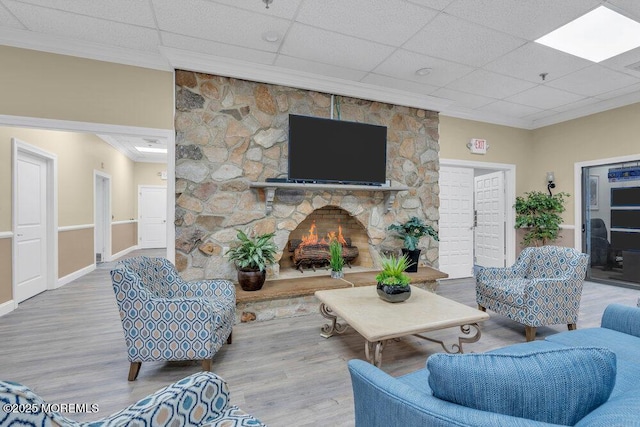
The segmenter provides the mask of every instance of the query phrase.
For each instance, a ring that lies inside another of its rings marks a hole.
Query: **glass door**
[[[590,264],[587,275],[588,280],[631,287],[640,287],[640,162],[586,166],[582,170],[582,183],[583,251],[590,255]]]

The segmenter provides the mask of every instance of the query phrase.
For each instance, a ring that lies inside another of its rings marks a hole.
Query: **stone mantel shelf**
[[[265,194],[266,214],[269,215],[273,209],[273,203],[275,196],[276,189],[296,189],[312,191],[334,191],[338,190],[347,191],[357,191],[380,192],[385,193],[385,213],[389,212],[392,206],[398,192],[410,190],[407,186],[381,186],[363,185],[341,184],[318,184],[312,183],[252,182],[250,185],[251,188],[260,188],[264,190]]]

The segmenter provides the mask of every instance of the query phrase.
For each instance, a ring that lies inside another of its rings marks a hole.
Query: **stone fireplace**
[[[269,178],[287,176],[288,114],[296,114],[328,118],[331,110],[331,95],[323,93],[178,70],[176,77],[176,265],[185,279],[224,278],[236,281],[235,267],[224,256],[225,249],[235,244],[237,229],[259,234],[273,231],[279,251],[277,258],[279,262],[268,271],[268,279],[279,278],[281,271],[293,269],[289,245],[290,239],[301,239],[315,221],[317,229],[339,224],[359,251],[352,265],[375,268],[380,253],[400,247],[402,243],[387,231],[388,226],[416,216],[437,227],[438,215],[438,113],[430,111],[339,96],[341,119],[387,126],[387,178],[393,186],[406,189],[397,193],[393,203],[386,203],[385,192],[338,186],[331,188],[278,188],[270,201],[265,188],[256,188],[255,183],[263,183]],[[423,239],[423,261],[437,267],[438,245],[431,239]],[[361,161],[367,162],[365,152]]]

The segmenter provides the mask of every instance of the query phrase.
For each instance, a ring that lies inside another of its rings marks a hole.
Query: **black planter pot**
[[[386,285],[379,283],[377,285],[377,292],[380,298],[387,302],[396,303],[406,301],[411,295],[411,290],[410,286],[398,286]]]
[[[409,272],[417,272],[419,259],[421,251],[420,249],[413,250],[409,250],[404,248],[402,248],[402,254],[407,256],[408,259],[410,263],[410,266],[404,271]]]
[[[241,287],[245,291],[256,291],[261,289],[266,279],[266,271],[254,270],[246,270],[238,269],[238,281]]]

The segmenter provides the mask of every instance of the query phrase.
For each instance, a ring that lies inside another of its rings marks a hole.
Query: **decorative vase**
[[[266,279],[266,271],[254,270],[248,270],[238,269],[238,281],[241,287],[245,291],[256,291],[261,289]]]
[[[388,302],[395,303],[402,302],[408,299],[411,295],[411,289],[409,285],[405,286],[401,286],[387,285],[381,283],[377,283],[377,292],[380,298]]]
[[[405,249],[407,248],[402,248],[402,254],[406,256],[410,262],[410,266],[404,271],[409,273],[413,272],[417,272],[419,259],[421,251],[420,249],[411,250]]]
[[[331,278],[338,279],[339,279],[344,277],[344,272],[342,271],[337,271],[331,270]]]

